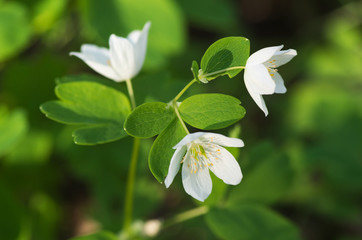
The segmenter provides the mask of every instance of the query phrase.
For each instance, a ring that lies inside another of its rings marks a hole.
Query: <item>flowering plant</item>
[[[138,154],[140,146],[140,139],[157,136],[152,145],[149,155],[149,167],[155,178],[169,188],[182,165],[182,183],[187,194],[200,201],[205,201],[212,192],[212,176],[210,172],[227,184],[238,185],[242,179],[242,172],[236,157],[224,147],[243,147],[244,143],[241,139],[210,132],[228,127],[242,119],[246,112],[237,98],[228,95],[212,93],[194,95],[180,101],[187,90],[195,83],[206,84],[224,75],[233,78],[245,69],[244,80],[247,89],[253,99],[266,115],[268,114],[262,95],[276,93],[286,93],[283,80],[275,68],[290,61],[297,53],[293,49],[281,51],[282,46],[264,48],[249,56],[249,40],[243,37],[225,37],[215,42],[207,49],[200,62],[193,61],[190,68],[194,78],[169,102],[147,102],[137,106],[131,80],[141,71],[146,55],[148,31],[153,32],[148,21],[141,30],[132,31],[126,39],[112,34],[109,39],[109,49],[88,44],[81,45],[81,52],[69,53],[84,61],[87,65],[100,74],[116,82],[126,82],[129,97],[123,93],[118,83],[101,81],[88,77],[67,77],[58,81],[56,92],[59,100],[44,103],[41,107],[42,112],[49,118],[62,123],[81,126],[73,132],[74,142],[81,145],[92,145],[114,141],[129,136],[134,138],[133,147],[126,190],[124,226],[121,236],[125,238],[138,234],[133,225],[132,213],[133,209],[133,193]],[[201,207],[194,212],[188,213],[186,219],[206,213],[210,210],[206,207]],[[152,225],[159,229],[164,228],[172,223],[163,223],[152,220]],[[187,125],[204,131],[191,133]],[[145,222],[144,229],[151,225]],[[147,234],[146,230],[142,233]]]

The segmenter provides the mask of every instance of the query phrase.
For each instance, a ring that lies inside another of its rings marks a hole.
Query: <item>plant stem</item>
[[[132,109],[135,109],[136,108],[136,104],[134,95],[133,88],[132,84],[131,79],[127,79],[126,82],[128,92],[130,97]]]
[[[194,79],[188,83],[179,93],[174,99],[175,100],[172,100],[176,102],[183,94],[191,85],[197,81],[198,80]]]
[[[200,78],[205,77],[211,76],[219,73],[225,72],[230,70],[243,69],[246,67],[242,66],[234,66],[236,67],[231,67],[224,69],[223,69],[213,72],[201,75],[200,77],[199,75]]]
[[[177,117],[179,120],[184,129],[187,134],[191,134],[190,133],[181,117],[179,112],[178,109],[177,103],[174,99],[173,102],[173,107]]]
[[[139,153],[140,139],[138,138],[134,138],[133,147],[130,164],[128,172],[128,175],[126,189],[125,205],[124,222],[124,227],[125,231],[129,233],[130,236],[132,231],[131,227],[133,211],[133,196],[134,186],[136,171],[138,157]]]
[[[136,173],[138,157],[139,154],[140,140],[139,138],[134,138],[132,151],[130,163],[128,173],[126,186],[126,190],[124,210],[124,229],[128,234],[130,236],[132,235],[132,231],[131,224],[132,226],[133,204],[133,199],[134,185]],[[126,82],[129,95],[131,102],[132,109],[136,109],[136,104],[131,79],[127,79]]]
[[[204,206],[200,207],[193,209],[187,211],[176,215],[172,218],[168,220],[167,219],[163,225],[163,228],[166,228],[171,226],[182,222],[199,216],[206,214],[209,210],[207,206]]]

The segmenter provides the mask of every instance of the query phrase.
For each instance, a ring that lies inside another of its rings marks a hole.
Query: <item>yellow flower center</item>
[[[200,170],[209,166],[213,166],[204,148],[201,144],[196,143],[192,143],[189,149],[190,155],[190,156],[186,161],[187,166],[190,170],[191,173],[195,173]],[[183,163],[185,160],[186,155],[182,161]]]

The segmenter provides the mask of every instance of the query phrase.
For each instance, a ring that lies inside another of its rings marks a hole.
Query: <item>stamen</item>
[[[198,170],[203,170],[203,169],[208,167],[211,163],[210,159],[208,157],[210,153],[205,151],[205,149],[212,152],[217,148],[213,145],[215,144],[210,144],[202,142],[193,141],[188,147],[189,151],[189,152],[185,157],[183,160],[187,162],[187,166],[189,169],[191,173],[197,173]]]

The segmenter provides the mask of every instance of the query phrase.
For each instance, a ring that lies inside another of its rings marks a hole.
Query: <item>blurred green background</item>
[[[142,72],[134,81],[137,102],[171,100],[192,77],[190,69],[192,60],[199,61],[207,47],[220,38],[227,36],[243,36],[251,40],[251,53],[265,47],[283,44],[298,51],[298,56],[286,66],[279,69],[286,83],[288,91],[285,95],[274,95],[265,97],[270,114],[267,118],[251,99],[244,86],[242,74],[233,79],[221,78],[206,85],[193,86],[188,93],[212,92],[230,94],[240,99],[247,112],[246,117],[239,123],[220,133],[241,137],[247,145],[239,151],[239,160],[245,177],[239,186],[228,188],[231,203],[238,205],[245,203],[260,203],[288,218],[299,229],[302,239],[354,240],[362,239],[362,7],[361,1],[335,0],[233,0],[15,0],[0,0],[0,240],[41,240],[64,239],[101,229],[119,232],[122,222],[125,182],[130,154],[131,138],[93,147],[77,146],[72,141],[71,133],[74,128],[56,123],[46,118],[39,110],[39,105],[54,98],[55,79],[66,75],[85,73],[102,78],[78,59],[69,56],[69,51],[78,51],[84,42],[108,47],[108,37],[112,33],[124,36],[134,29],[141,29],[146,21],[152,20],[146,62]],[[135,219],[165,218],[193,207],[196,202],[182,190],[181,177],[177,176],[174,184],[167,190],[154,179],[148,168],[147,157],[152,141],[143,139],[141,156],[138,167],[135,198]],[[211,231],[200,217],[162,231],[156,239],[221,239]],[[217,201],[217,186],[208,202]],[[267,235],[265,239],[282,239]]]

